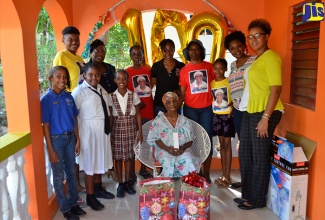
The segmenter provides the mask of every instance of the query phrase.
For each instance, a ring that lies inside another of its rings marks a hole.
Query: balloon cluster
[[[95,34],[96,34],[101,27],[107,22],[109,21],[109,17],[111,16],[110,11],[106,11],[106,13],[102,16],[99,17],[99,19],[94,26],[94,27],[89,34],[88,37],[84,50],[82,54],[82,58],[84,58],[84,59],[89,57],[89,48],[91,43],[94,39]]]
[[[182,181],[192,186],[199,188],[204,188],[204,185],[206,181],[203,177],[199,176],[196,172],[192,171],[194,172],[189,172],[188,175],[182,177]]]

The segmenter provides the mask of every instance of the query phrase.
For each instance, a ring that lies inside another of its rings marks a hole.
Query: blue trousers
[[[51,163],[51,167],[53,172],[53,182],[56,195],[60,208],[60,212],[64,213],[70,210],[73,206],[77,205],[78,198],[77,183],[75,169],[75,137],[74,133],[70,134],[56,135],[51,136],[52,146],[58,157],[59,161],[58,163]],[[64,180],[65,178],[68,188],[68,196],[66,196],[64,189]]]

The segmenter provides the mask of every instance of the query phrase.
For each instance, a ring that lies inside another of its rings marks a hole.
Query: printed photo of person
[[[203,93],[208,91],[207,79],[207,75],[206,70],[195,70],[197,71],[189,72],[190,81],[191,83],[190,85],[192,95],[193,94],[199,93]]]
[[[212,104],[213,106],[213,111],[215,112],[228,110],[226,109],[230,106],[228,106],[228,100],[227,87],[223,87],[225,88],[220,88],[212,90],[212,94],[214,98],[214,100]]]
[[[143,97],[150,97],[151,91],[149,79],[147,75],[137,75],[132,78],[132,80],[134,88],[134,92],[137,93],[140,98]]]

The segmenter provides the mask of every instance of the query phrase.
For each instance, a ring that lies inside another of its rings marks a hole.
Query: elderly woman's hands
[[[169,147],[168,148],[167,152],[172,155],[174,156],[178,156],[184,152],[181,152],[181,150],[173,147],[171,146]]]

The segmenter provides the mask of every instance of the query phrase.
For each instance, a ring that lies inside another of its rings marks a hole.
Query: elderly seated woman
[[[150,146],[155,147],[155,158],[162,166],[162,176],[175,178],[184,176],[193,171],[199,172],[201,164],[198,159],[194,156],[190,147],[192,145],[194,136],[191,129],[191,125],[189,119],[177,113],[178,96],[172,92],[168,92],[163,95],[162,101],[167,109],[167,113],[159,112],[157,116],[152,123],[148,135],[147,142]],[[177,133],[179,145],[174,147],[174,141],[173,134]]]

